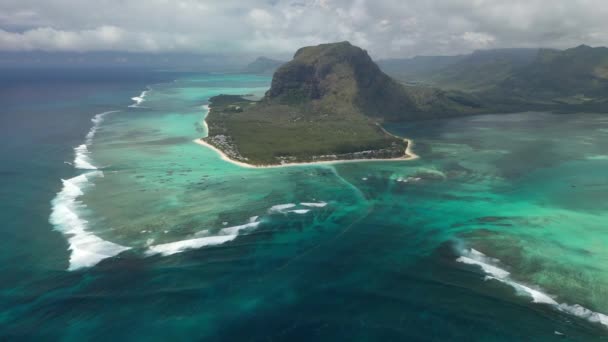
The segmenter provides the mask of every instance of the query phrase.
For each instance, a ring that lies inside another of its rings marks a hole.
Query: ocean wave
[[[163,256],[167,256],[183,252],[192,249],[196,249],[207,246],[218,245],[234,240],[238,235],[224,235],[222,236],[212,236],[200,238],[185,240],[169,243],[150,246],[144,254],[148,256],[159,254]]]
[[[241,230],[255,228],[261,223],[257,220],[258,216],[254,216],[245,224],[237,226],[224,228],[219,231],[220,235],[210,236],[199,238],[185,240],[169,243],[151,246],[144,252],[147,256],[159,254],[167,256],[183,252],[192,249],[196,249],[207,246],[219,245],[235,239]],[[209,230],[205,230],[205,234],[207,234]]]
[[[243,230],[254,229],[258,227],[261,223],[259,216],[253,216],[244,224],[220,229],[217,235],[210,236],[210,230],[206,229],[194,234],[195,238],[168,243],[149,246],[144,253],[147,256],[159,254],[166,256],[183,252],[188,250],[201,248],[208,246],[219,245],[234,240]],[[297,207],[296,203],[291,203],[275,205],[269,208],[267,212],[271,214],[276,213],[284,213],[305,214],[310,212],[314,208],[320,208],[325,206],[327,202],[306,202],[299,205],[310,207],[306,209],[289,209]]]
[[[104,259],[112,257],[130,248],[126,247],[106,241],[87,231],[87,224],[89,223],[78,214],[87,207],[77,199],[84,194],[84,189],[92,185],[91,180],[97,177],[103,177],[102,171],[92,171],[67,180],[62,180],[63,184],[63,188],[52,201],[52,210],[49,222],[54,225],[55,229],[61,232],[67,237],[70,253],[69,270],[73,270],[94,265]]]
[[[287,212],[291,213],[300,214],[305,214],[311,211],[309,210],[311,209],[296,209],[294,210],[290,210]]]
[[[281,204],[272,206],[272,207],[267,211],[271,213],[275,213],[277,212],[282,213],[286,210],[297,206],[296,205],[295,203],[289,203],[287,204]]]
[[[74,162],[74,167],[78,169],[89,170],[97,170],[97,167],[95,167],[90,159],[90,153],[86,144],[82,144],[74,148],[75,157]]]
[[[103,121],[105,116],[109,114],[119,112],[117,111],[108,111],[106,112],[100,113],[95,115],[91,120],[93,123],[93,125],[89,131],[86,136],[86,145],[91,145],[94,137],[99,127]]]
[[[93,123],[93,125],[87,134],[85,138],[85,143],[78,146],[74,148],[75,158],[73,163],[74,167],[78,169],[89,170],[96,170],[98,167],[94,166],[90,158],[90,153],[88,148],[92,143],[96,133],[104,119],[105,116],[109,114],[119,112],[117,111],[108,111],[102,113],[96,114],[91,120]]]
[[[106,241],[86,230],[89,223],[78,214],[87,207],[77,199],[83,195],[84,189],[92,185],[91,179],[98,177],[103,177],[103,173],[95,166],[91,160],[88,146],[92,144],[95,136],[106,115],[119,111],[108,111],[95,115],[91,120],[93,125],[85,137],[85,143],[74,148],[74,163],[65,162],[77,169],[90,171],[67,180],[62,180],[63,188],[52,201],[52,209],[49,221],[56,229],[64,234],[68,240],[70,253],[69,270],[92,266],[104,259],[112,257],[130,248]],[[141,103],[148,92],[144,91],[138,98],[137,103]]]
[[[253,221],[251,220],[255,218],[251,218],[249,222],[249,223],[242,225],[224,228],[220,230],[220,234],[225,235],[232,235],[237,234],[242,230],[250,228],[256,228],[260,223],[260,221]]]
[[[135,103],[129,106],[131,108],[138,108],[140,104],[144,102],[146,96],[149,91],[149,88],[148,90],[142,91],[142,93],[138,96],[130,98],[135,102]]]
[[[318,208],[324,207],[328,204],[325,202],[303,202],[299,204],[307,207],[311,207]]]
[[[467,264],[479,266],[486,274],[485,280],[496,280],[510,286],[515,289],[517,293],[525,295],[531,298],[534,303],[546,304],[551,306],[558,310],[587,320],[594,323],[600,323],[608,328],[608,316],[604,314],[590,310],[578,304],[573,305],[565,303],[560,303],[553,297],[539,289],[535,289],[531,287],[516,281],[510,278],[510,272],[497,266],[500,260],[488,257],[484,254],[472,248],[464,250],[456,261]]]

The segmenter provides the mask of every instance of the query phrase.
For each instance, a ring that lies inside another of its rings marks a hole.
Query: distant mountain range
[[[608,48],[601,47],[595,48],[583,45],[566,50],[538,49],[506,49],[479,51],[463,56],[433,57],[417,57],[409,59],[380,61],[379,65],[383,70],[406,84],[416,84],[448,89],[455,89],[466,92],[479,99],[487,107],[502,111],[531,110],[536,109],[560,111],[608,111]]]
[[[379,66],[390,75],[398,79],[406,82],[427,84],[447,89],[456,89],[464,91],[482,90],[506,78],[515,70],[532,62],[538,53],[539,49],[496,49],[494,50],[480,50],[468,55],[446,56],[421,56],[408,59],[402,59],[382,60],[378,62]]]
[[[275,72],[281,65],[285,63],[285,62],[265,57],[262,56],[257,58],[257,59],[250,63],[245,67],[243,71],[247,73],[260,74],[271,74]]]
[[[601,47],[595,48],[583,45],[578,47],[562,51],[550,50],[540,50],[536,57],[532,62],[514,70],[508,77],[497,83],[483,94],[492,102],[508,106],[513,103],[519,105],[527,105],[551,108],[556,107],[566,110],[595,111],[608,111],[608,48]]]

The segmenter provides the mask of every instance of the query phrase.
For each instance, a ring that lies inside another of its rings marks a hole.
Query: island
[[[228,160],[251,166],[265,166],[320,162],[375,160],[408,160],[416,157],[411,151],[411,140],[390,134],[383,127],[383,123],[469,114],[480,112],[482,108],[474,99],[456,92],[448,92],[428,87],[407,86],[394,80],[380,70],[366,51],[347,42],[342,42],[302,48],[297,51],[292,61],[283,65],[274,73],[270,88],[261,100],[253,101],[243,96],[220,95],[210,99],[209,111],[205,119],[208,135],[197,142],[213,147]]]

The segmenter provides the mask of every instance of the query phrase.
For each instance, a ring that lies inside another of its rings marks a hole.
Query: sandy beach
[[[219,154],[222,160],[244,168],[268,168],[291,167],[299,166],[322,165],[345,163],[362,162],[396,161],[409,161],[418,159],[420,157],[412,152],[411,148],[413,144],[413,141],[409,139],[403,139],[407,142],[407,146],[404,157],[398,158],[370,159],[357,159],[335,160],[325,161],[305,162],[289,163],[274,165],[253,165],[231,159],[219,149],[207,143],[202,139],[195,139],[194,142],[202,146],[204,146],[214,151]]]
[[[202,146],[204,146],[214,151],[219,154],[222,160],[244,168],[269,168],[292,167],[300,166],[321,165],[337,164],[344,163],[365,162],[408,161],[415,160],[420,157],[411,151],[411,147],[413,144],[412,140],[408,139],[404,139],[408,144],[404,157],[398,158],[368,159],[355,159],[335,160],[325,161],[305,162],[287,163],[275,165],[254,165],[234,160],[230,158],[220,150],[201,139],[195,139],[194,142]]]

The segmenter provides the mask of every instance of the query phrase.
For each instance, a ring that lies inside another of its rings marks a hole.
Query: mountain
[[[463,94],[451,93],[426,87],[404,86],[384,73],[365,51],[347,42],[342,42],[302,48],[296,52],[293,60],[281,66],[274,74],[270,90],[266,94],[264,101],[269,104],[280,104],[295,105],[305,108],[307,112],[332,112],[337,114],[358,113],[378,119],[396,121],[437,116],[457,115],[476,111],[477,105],[471,100],[465,100]]]
[[[403,158],[408,145],[407,141],[389,134],[379,125],[384,122],[423,119],[476,113],[482,110],[472,97],[461,93],[443,91],[427,87],[416,87],[406,86],[394,80],[381,71],[365,51],[346,42],[300,48],[291,61],[282,65],[273,75],[271,87],[260,101],[250,101],[241,97],[221,96],[211,99],[210,112],[208,116],[209,136],[203,140],[221,150],[232,159],[254,164],[271,164],[325,160],[350,159]]]
[[[408,83],[417,83],[423,81],[427,78],[425,75],[430,75],[460,61],[467,57],[463,55],[457,55],[455,56],[417,56],[410,58],[400,58],[380,60],[377,63],[383,72],[400,81]]]
[[[463,91],[479,91],[493,86],[507,78],[516,70],[533,62],[538,53],[539,49],[495,49],[491,50],[478,50],[469,55],[424,57],[416,57],[409,59],[383,61],[380,65],[386,72],[400,80],[408,82],[421,83],[445,89],[451,89]]]
[[[245,67],[244,72],[248,73],[261,74],[265,74],[272,73],[280,66],[284,63],[284,62],[268,58],[263,56],[258,58],[250,63]]]
[[[556,106],[566,110],[569,105],[574,110],[584,110],[588,107],[592,110],[608,111],[608,48],[603,47],[593,48],[585,45],[581,46],[561,51],[555,50],[541,50],[531,63],[515,71],[484,94],[496,102],[551,106]]]
[[[474,91],[486,89],[507,78],[515,71],[531,63],[538,54],[538,49],[497,49],[495,50],[484,50],[476,51],[451,66],[442,69],[437,73],[428,77],[428,82],[433,85],[446,89],[457,89],[465,91]]]

